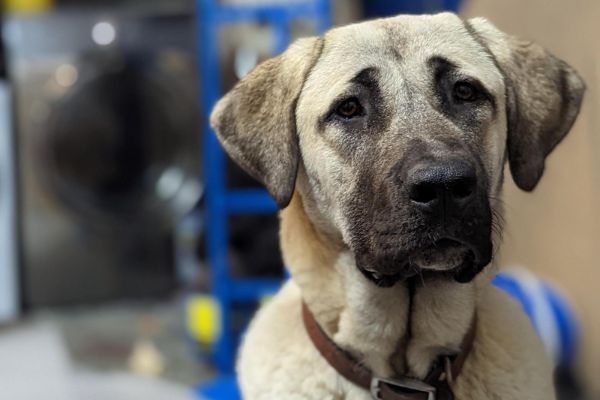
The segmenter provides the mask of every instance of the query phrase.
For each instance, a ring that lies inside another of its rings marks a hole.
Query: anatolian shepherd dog
[[[462,20],[454,14],[397,17],[364,22],[330,30],[326,35],[298,40],[282,54],[259,65],[218,102],[210,119],[227,154],[266,186],[281,208],[281,242],[284,260],[293,277],[266,307],[259,311],[245,338],[238,364],[240,385],[245,399],[484,399],[553,400],[552,366],[532,326],[517,304],[490,284],[494,247],[499,241],[502,210],[501,196],[504,165],[508,162],[513,179],[522,190],[532,191],[542,176],[546,157],[569,131],[579,111],[585,85],[572,68],[537,45],[504,34],[483,18]]]

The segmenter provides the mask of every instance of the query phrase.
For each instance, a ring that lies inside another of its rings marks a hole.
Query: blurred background
[[[593,111],[598,104],[600,3],[593,0],[503,0],[294,0],[4,0],[2,9],[0,63],[0,397],[13,400],[130,399],[237,399],[233,375],[233,362],[240,335],[256,308],[274,293],[284,276],[278,245],[275,204],[257,184],[224,156],[205,120],[215,100],[261,61],[283,50],[292,39],[355,21],[393,14],[456,11],[465,17],[486,16],[504,31],[539,42],[575,67],[589,84],[583,110],[571,134],[549,159],[544,179],[533,194],[520,193],[508,178],[506,186],[506,233],[498,262],[509,271],[503,278],[512,284],[541,278],[560,301],[556,307],[559,378],[562,399],[600,399],[600,382],[594,377],[600,369],[600,271],[595,250],[600,233],[600,215],[593,204],[600,191],[600,119]],[[536,273],[536,279],[523,272],[511,273],[516,266]],[[537,325],[539,317],[523,303]]]

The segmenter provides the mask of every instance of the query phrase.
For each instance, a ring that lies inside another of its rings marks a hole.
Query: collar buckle
[[[383,378],[373,377],[370,386],[370,391],[374,400],[384,400],[381,396],[381,388],[382,384],[389,386],[392,390],[400,392],[413,392],[427,394],[427,400],[436,400],[436,388],[419,380],[408,378],[389,379]]]

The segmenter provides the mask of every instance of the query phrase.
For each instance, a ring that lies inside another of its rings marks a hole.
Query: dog
[[[533,190],[542,176],[546,157],[569,131],[579,111],[586,84],[571,67],[536,44],[508,36],[482,17],[464,21],[452,13],[418,16],[401,16],[364,22],[332,29],[320,37],[299,39],[282,54],[259,65],[216,104],[210,121],[224,149],[235,161],[265,186],[280,207],[280,238],[283,258],[292,276],[270,303],[260,310],[247,331],[238,360],[239,382],[245,399],[555,399],[551,363],[531,325],[515,301],[489,284],[494,273],[493,256],[501,235],[503,170],[507,162],[516,185],[527,192]]]

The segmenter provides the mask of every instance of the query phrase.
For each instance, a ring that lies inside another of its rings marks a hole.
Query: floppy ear
[[[468,21],[467,25],[483,45],[488,48],[505,77],[507,89],[508,135],[507,147],[510,169],[514,180],[521,189],[530,191],[534,189],[543,174],[546,157],[569,131],[578,115],[586,85],[573,68],[561,60],[555,57],[539,45],[512,37],[504,34],[484,18],[476,18]]]
[[[244,78],[215,105],[210,120],[219,140],[227,152],[242,168],[265,186],[281,208],[288,205],[294,190],[299,160],[299,151],[296,130],[295,112],[296,104],[308,72],[316,62],[322,47],[321,40],[316,38],[299,39],[283,53],[260,64]]]

